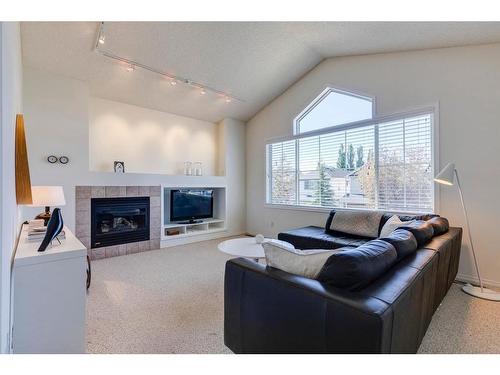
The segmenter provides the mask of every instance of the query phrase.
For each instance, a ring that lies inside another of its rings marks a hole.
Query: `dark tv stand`
[[[191,219],[187,221],[185,221],[177,222],[180,224],[192,224],[203,223],[203,220],[199,220]]]

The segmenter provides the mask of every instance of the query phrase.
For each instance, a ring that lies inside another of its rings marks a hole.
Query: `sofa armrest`
[[[224,336],[225,344],[236,353],[385,353],[390,351],[390,339],[392,323],[392,311],[388,304],[378,299],[360,294],[333,288],[314,280],[295,275],[244,259],[238,258],[226,262],[224,298]]]

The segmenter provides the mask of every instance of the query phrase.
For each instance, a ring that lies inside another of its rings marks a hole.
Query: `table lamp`
[[[32,204],[29,206],[38,207],[45,207],[45,211],[36,216],[35,219],[44,219],[44,225],[46,226],[51,216],[50,210],[50,206],[62,206],[66,204],[63,190],[62,186],[32,186]]]
[[[468,283],[461,288],[467,294],[480,298],[493,301],[500,301],[500,293],[486,288],[483,284],[480,274],[479,266],[473,244],[468,217],[458,173],[453,163],[449,163],[435,176],[434,181],[439,184],[453,186],[456,179],[458,189],[466,224],[475,266],[479,281],[480,286],[474,286]]]

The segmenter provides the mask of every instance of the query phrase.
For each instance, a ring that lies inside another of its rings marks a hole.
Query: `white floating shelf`
[[[200,223],[188,223],[184,224],[178,223],[172,223],[163,225],[162,232],[162,240],[169,240],[194,236],[219,232],[226,230],[225,225],[225,221],[221,219],[207,219]],[[166,234],[168,230],[177,230],[180,232],[178,234],[170,235]]]
[[[162,227],[167,228],[174,228],[187,227],[198,226],[206,224],[210,225],[211,224],[224,222],[224,220],[222,219],[205,219],[201,222],[197,223],[174,223],[166,224]]]

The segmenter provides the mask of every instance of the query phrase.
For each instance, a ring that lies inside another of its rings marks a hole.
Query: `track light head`
[[[205,95],[206,93],[206,91],[203,87],[200,91],[201,96],[202,95]]]
[[[99,38],[98,43],[99,41],[99,44],[103,45],[105,42],[105,35],[101,35]]]
[[[131,72],[135,70],[135,66],[132,64],[131,64],[127,66],[126,70],[129,72]]]
[[[229,97],[226,97],[225,100],[226,103],[229,103],[233,100]]]
[[[170,84],[173,86],[177,85],[177,81],[175,79],[171,79],[173,80],[170,80]]]

